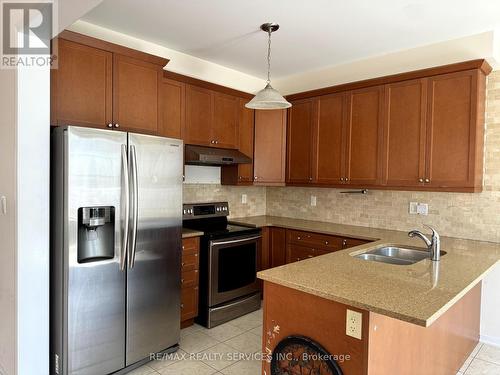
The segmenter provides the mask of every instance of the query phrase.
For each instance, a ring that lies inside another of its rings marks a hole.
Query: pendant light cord
[[[269,29],[268,34],[268,50],[267,59],[268,65],[267,80],[267,84],[270,84],[270,79],[271,61],[271,33],[272,33],[271,29]]]

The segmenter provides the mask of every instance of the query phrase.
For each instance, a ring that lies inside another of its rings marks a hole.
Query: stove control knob
[[[217,212],[220,212],[221,210],[220,206],[219,208],[218,206],[216,209]]]
[[[183,209],[183,214],[186,215],[187,214],[187,210],[185,209]]]

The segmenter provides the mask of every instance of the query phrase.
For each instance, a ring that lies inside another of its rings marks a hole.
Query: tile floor
[[[251,313],[209,330],[196,324],[181,331],[180,349],[177,357],[153,361],[129,373],[131,375],[210,375],[214,374],[233,375],[259,375],[261,371],[261,362],[257,360],[244,360],[255,353],[260,353],[261,349],[262,325],[262,309]],[[199,360],[191,358],[190,354],[199,356]]]
[[[259,360],[244,360],[245,356],[260,352],[262,332],[262,309],[209,330],[199,325],[194,325],[185,329],[181,330],[181,336],[180,349],[176,358],[153,361],[131,372],[130,375],[206,375],[218,374],[229,375],[261,375],[261,364]],[[500,348],[479,343],[456,375],[500,375]],[[195,355],[200,356],[199,360],[189,357]]]

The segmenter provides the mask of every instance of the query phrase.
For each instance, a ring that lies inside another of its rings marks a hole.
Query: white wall
[[[16,196],[16,117],[17,113],[16,106],[17,91],[16,86],[16,70],[0,70],[0,196],[7,197],[7,211],[6,215],[0,211],[0,344],[0,374],[16,374],[16,357],[17,337],[16,333],[17,321],[16,291],[17,277],[16,236],[16,210],[15,206]]]
[[[18,341],[18,374],[42,374],[41,369],[48,369],[49,363],[49,213],[50,124],[50,96],[46,94],[50,91],[50,82],[49,67],[40,69],[22,68],[18,70],[17,90],[18,94],[17,149],[17,194],[19,198],[17,204],[17,291]]]
[[[500,347],[500,299],[499,295],[500,277],[500,265],[497,265],[487,276],[483,282],[482,291],[481,322],[481,341],[493,345]]]

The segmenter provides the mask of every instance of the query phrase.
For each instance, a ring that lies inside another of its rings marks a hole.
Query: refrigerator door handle
[[[129,219],[130,213],[129,208],[130,204],[129,177],[128,164],[127,145],[122,144],[121,148],[122,160],[122,168],[123,178],[124,182],[122,186],[122,190],[125,195],[124,199],[125,203],[124,211],[124,225],[122,243],[122,247],[120,257],[120,270],[124,272],[126,265],[127,253],[127,249],[129,233]]]
[[[131,168],[132,190],[132,220],[131,237],[132,235],[130,246],[131,253],[129,257],[129,268],[131,269],[135,266],[136,246],[137,233],[138,217],[138,181],[137,164],[136,149],[135,145],[130,145],[131,157]]]

